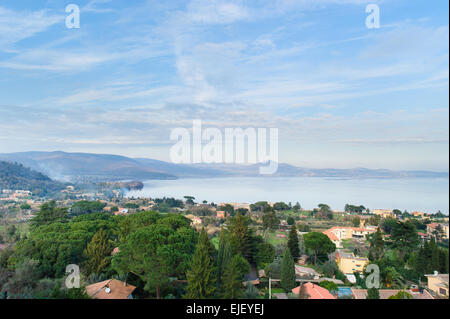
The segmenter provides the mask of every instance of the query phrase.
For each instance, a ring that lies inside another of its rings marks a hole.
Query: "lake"
[[[139,191],[131,191],[127,193],[127,197],[149,197],[153,198],[166,197],[174,197],[180,199],[187,195],[194,196],[198,202],[205,200],[216,203],[229,202],[253,203],[260,200],[272,202],[281,201],[294,204],[298,201],[305,209],[315,208],[320,203],[328,204],[332,209],[343,210],[345,204],[362,205],[371,209],[382,208],[406,210],[410,212],[419,211],[434,213],[440,210],[447,215],[449,211],[449,178],[368,179],[348,179],[309,177],[230,177],[228,178],[187,179],[169,180],[150,180],[144,182],[144,188]]]

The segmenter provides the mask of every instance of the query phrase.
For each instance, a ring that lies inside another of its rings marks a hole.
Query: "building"
[[[202,219],[200,217],[190,214],[189,214],[185,216],[187,219],[191,220],[192,224],[195,225],[201,225],[202,223]]]
[[[420,291],[416,291],[416,289],[411,289],[409,290],[402,290],[407,293],[411,295],[412,295],[413,299],[434,299],[433,297],[428,291],[424,290]],[[401,290],[395,289],[380,289],[378,290],[380,298],[381,299],[389,299],[389,297],[393,296],[399,293]],[[367,297],[367,289],[361,289],[351,288],[352,294],[355,300],[356,299],[366,299]]]
[[[227,217],[227,213],[224,211],[216,211],[216,218],[223,219]]]
[[[373,209],[371,212],[376,215],[381,217],[382,218],[386,218],[390,217],[395,218],[395,216],[392,210],[386,209]]]
[[[331,294],[328,290],[316,284],[309,282],[292,289],[292,293],[293,293],[300,296],[300,292],[301,293],[305,296],[305,299],[336,299],[336,297]]]
[[[352,274],[355,272],[361,273],[364,271],[364,267],[368,264],[369,264],[369,259],[364,257],[358,257],[353,254],[354,253],[337,252],[336,255],[336,262],[341,272],[345,274]]]
[[[114,212],[114,215],[127,215],[129,211],[127,210],[129,209],[123,208],[118,208],[118,211]]]
[[[449,274],[438,274],[438,272],[433,273],[435,274],[425,275],[427,277],[428,281],[428,289],[429,289],[438,296],[440,297],[444,297],[448,298],[449,296]]]
[[[415,212],[410,213],[413,214],[411,215],[417,218],[423,219],[424,218],[429,218],[428,214],[427,213],[415,211]]]
[[[328,236],[331,241],[335,244],[337,248],[343,248],[342,244],[342,240],[348,239],[352,239],[365,240],[366,236],[375,232],[376,232],[376,228],[360,227],[341,227],[335,226],[323,232],[324,234]]]
[[[427,234],[431,237],[437,238],[436,234],[440,233],[443,239],[449,239],[449,225],[447,224],[433,223],[431,223],[427,225]]]
[[[132,299],[132,293],[136,288],[136,287],[115,279],[110,279],[97,283],[95,283],[86,287],[86,292],[91,298],[96,299]]]

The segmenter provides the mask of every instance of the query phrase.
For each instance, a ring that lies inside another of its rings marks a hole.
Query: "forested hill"
[[[32,191],[35,195],[45,195],[62,189],[66,186],[62,183],[51,180],[50,178],[43,174],[32,170],[20,164],[0,161],[0,189],[16,189]]]

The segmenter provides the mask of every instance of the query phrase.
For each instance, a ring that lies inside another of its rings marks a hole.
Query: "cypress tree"
[[[288,241],[287,245],[293,258],[295,262],[297,261],[300,254],[299,245],[299,241],[297,233],[297,229],[295,225],[292,225],[292,226],[289,233]]]
[[[90,243],[88,244],[85,252],[88,257],[86,264],[86,271],[88,275],[94,273],[99,274],[110,265],[110,258],[108,258],[111,254],[113,247],[106,233],[103,229],[99,229],[94,235]]]
[[[288,292],[294,288],[296,283],[295,264],[289,249],[287,248],[284,253],[284,255],[282,261],[281,275],[281,279],[280,283],[282,288],[287,292]]]
[[[223,298],[228,299],[235,299],[239,298],[242,294],[242,274],[239,266],[239,262],[240,262],[239,258],[232,258],[232,260],[226,264],[224,271],[223,280]],[[234,257],[240,257],[238,254]]]
[[[187,278],[188,284],[186,288],[186,293],[185,298],[190,299],[205,299],[211,297],[214,293],[216,288],[215,285],[215,271],[213,254],[215,253],[211,251],[211,243],[204,229],[200,234],[198,244],[191,263],[190,270],[187,271]]]

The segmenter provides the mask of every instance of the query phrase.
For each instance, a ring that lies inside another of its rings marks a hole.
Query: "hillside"
[[[33,191],[33,194],[42,196],[65,188],[65,184],[51,180],[48,176],[25,167],[22,164],[0,161],[0,189],[16,189]]]
[[[21,163],[26,166],[43,173],[56,180],[67,181],[72,180],[73,177],[81,177],[99,180],[125,180],[129,179],[133,180],[137,179],[141,180],[148,179],[175,179],[176,177],[169,172],[163,171],[144,165],[133,159],[123,156],[103,154],[74,153],[56,152],[23,152],[25,153],[0,154],[0,160],[7,160]]]

